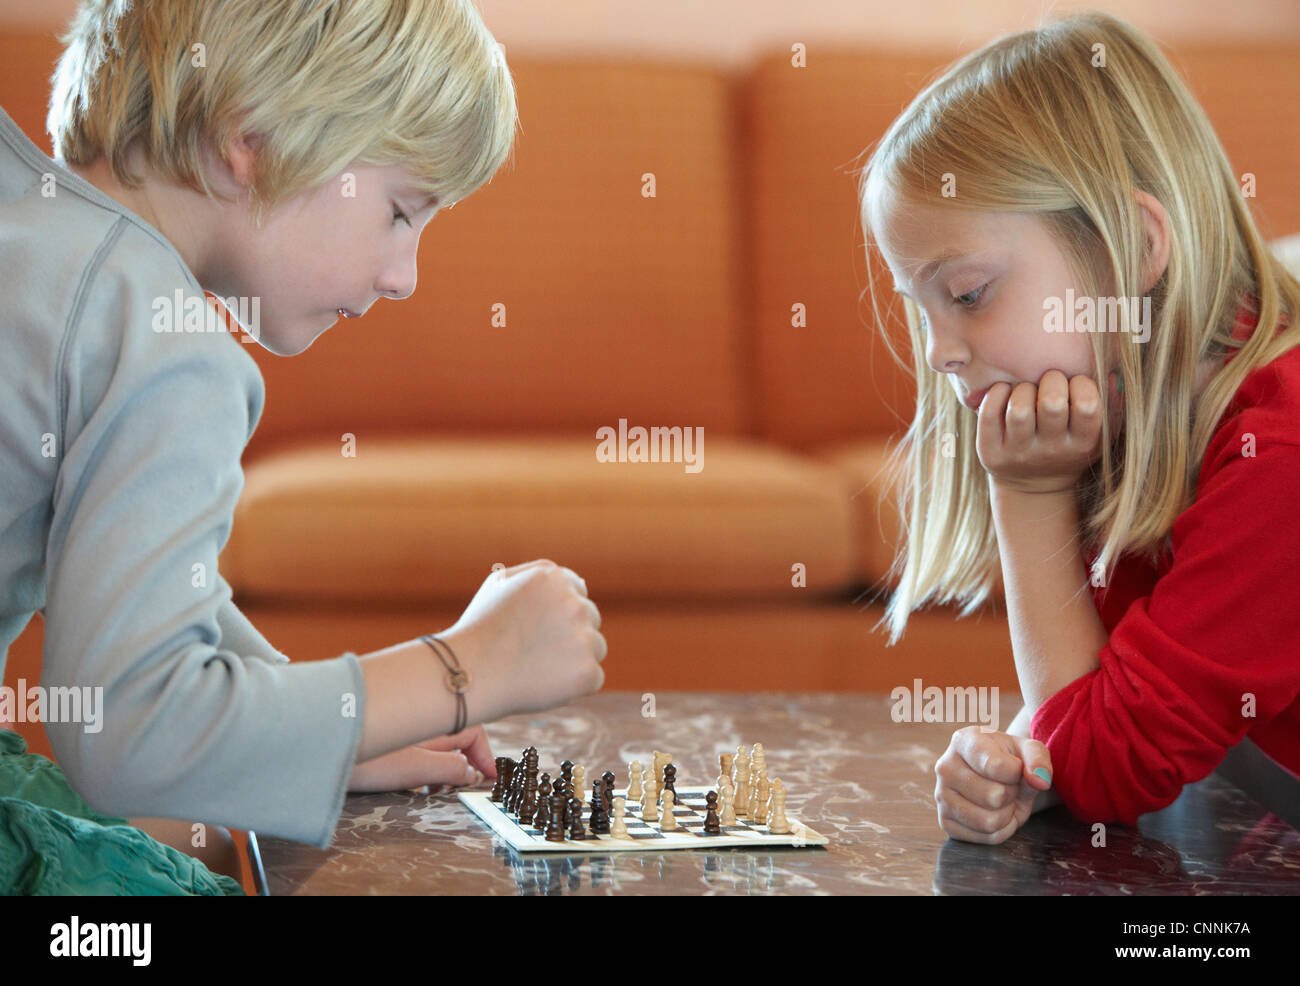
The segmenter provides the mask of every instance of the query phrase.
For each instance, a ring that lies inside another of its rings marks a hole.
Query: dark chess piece
[[[525,773],[524,786],[520,799],[518,817],[521,825],[527,826],[531,824],[537,805],[537,785],[536,754],[534,753]]]
[[[613,794],[616,778],[614,772],[607,770],[601,775],[602,786],[603,784],[604,807],[607,812],[611,812],[613,805]]]
[[[681,800],[675,788],[675,784],[677,769],[671,762],[664,767],[663,783],[660,793],[662,797],[662,790],[667,790],[672,791],[674,798],[674,804],[681,805]]]
[[[553,842],[565,842],[565,817],[566,813],[563,794],[552,794],[548,801],[548,823],[545,830],[545,840]]]
[[[709,791],[706,796],[706,813],[703,828],[705,834],[721,834],[721,827],[717,809],[718,794],[714,791]]]
[[[539,785],[535,812],[532,823],[535,828],[544,830],[548,827],[550,820],[550,800],[552,793],[549,773],[543,773]]]
[[[568,805],[569,827],[569,840],[584,840],[590,838],[583,825],[581,805],[576,798],[570,800]]]
[[[609,813],[605,808],[604,786],[602,780],[598,779],[593,782],[590,821],[591,834],[610,834],[610,820]]]
[[[516,768],[514,775],[516,779],[515,792],[513,799],[508,809],[512,814],[519,815],[524,807],[524,803],[530,795],[535,796],[537,775],[538,755],[536,747],[528,747],[521,755],[521,764]]]
[[[511,771],[515,762],[509,757],[496,757],[494,761],[497,775],[491,794],[491,802],[501,802],[509,788]]]
[[[574,761],[567,759],[560,764],[560,777],[565,780],[570,781],[572,780],[573,769],[575,765]]]

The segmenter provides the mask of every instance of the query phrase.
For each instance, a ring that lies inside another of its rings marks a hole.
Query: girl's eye
[[[409,227],[413,228],[409,218],[403,213],[395,207],[394,214],[394,223],[401,221],[405,221]]]
[[[954,302],[968,308],[973,307],[980,299],[988,285],[986,284],[972,291],[954,298]]]

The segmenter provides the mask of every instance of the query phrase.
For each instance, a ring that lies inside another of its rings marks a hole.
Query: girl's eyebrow
[[[916,279],[920,281],[927,282],[937,275],[941,267],[950,261],[966,259],[973,254],[949,249],[923,265],[918,269]],[[896,292],[910,298],[910,294],[904,290],[899,282],[895,280],[893,285]]]

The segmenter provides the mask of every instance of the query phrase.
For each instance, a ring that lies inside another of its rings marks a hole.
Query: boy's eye
[[[965,294],[958,296],[953,299],[955,303],[969,308],[977,304],[980,298],[987,287],[987,284],[980,287]]]
[[[405,221],[409,227],[413,227],[408,216],[403,213],[398,208],[394,207],[394,223],[401,221]]]

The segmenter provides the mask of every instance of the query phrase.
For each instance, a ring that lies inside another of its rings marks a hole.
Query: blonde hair
[[[860,201],[870,266],[871,200],[884,187],[910,202],[939,207],[1034,213],[1044,222],[1083,288],[1093,297],[1139,298],[1146,237],[1135,190],[1151,194],[1167,210],[1172,239],[1168,266],[1152,290],[1150,337],[1139,344],[1124,304],[1118,334],[1090,333],[1096,381],[1107,380],[1109,345],[1117,350],[1126,406],[1121,445],[1103,420],[1103,453],[1076,486],[1084,546],[1097,551],[1093,570],[1109,585],[1119,555],[1128,551],[1155,561],[1177,516],[1192,502],[1199,468],[1214,429],[1246,375],[1300,343],[1300,283],[1270,254],[1251,216],[1225,153],[1206,116],[1159,48],[1135,28],[1106,14],[1087,13],[1002,38],[959,60],[919,94],[882,137],[861,174]],[[927,364],[918,308],[903,298],[917,384],[916,415],[886,469],[896,479],[904,542],[889,575],[898,582],[885,611],[892,645],[903,633],[910,613],[928,603],[959,603],[964,617],[989,600],[999,561],[984,470],[976,455],[976,417],[960,405],[951,386]],[[1239,347],[1238,352],[1195,399],[1197,362]],[[1232,339],[1236,312],[1244,302],[1260,322],[1245,345]],[[959,196],[944,198],[943,174],[956,175]],[[952,454],[937,454],[944,435],[952,436]],[[885,325],[869,278],[876,324]],[[884,332],[892,356],[911,372]]]
[[[138,189],[140,181],[128,172],[128,147],[138,139],[152,168],[165,179],[215,197],[203,167],[203,145],[223,155],[240,133],[253,134],[259,148],[250,190],[257,223],[274,205],[330,180],[351,163],[407,166],[414,179],[413,191],[451,206],[491,179],[511,151],[517,120],[514,85],[500,48],[468,0],[83,0],[62,42],[66,45],[55,72],[47,124],[56,156],[83,166],[104,156],[120,183]]]

